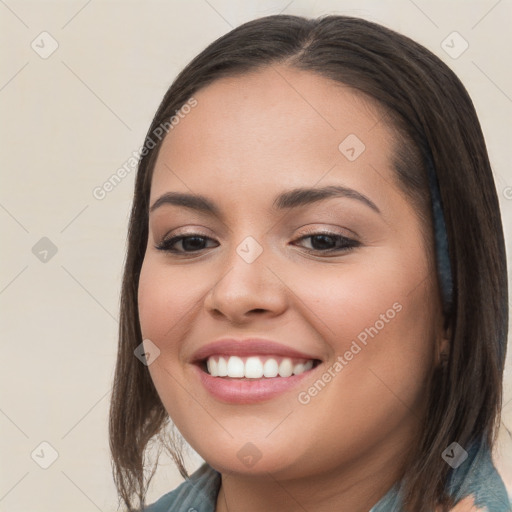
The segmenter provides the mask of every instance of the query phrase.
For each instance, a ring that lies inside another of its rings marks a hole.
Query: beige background
[[[480,116],[494,169],[507,237],[508,253],[512,253],[512,187],[510,163],[512,98],[512,77],[510,64],[512,4],[510,0],[456,1],[397,0],[393,1],[231,1],[227,0],[155,1],[28,1],[0,0],[0,41],[3,64],[0,71],[1,165],[0,221],[3,231],[0,283],[2,358],[0,410],[0,511],[115,511],[117,501],[110,470],[107,431],[108,403],[115,359],[120,279],[124,255],[126,230],[134,177],[133,171],[101,201],[93,197],[92,189],[103,184],[139,148],[158,103],[178,71],[211,41],[248,19],[281,12],[311,16],[337,12],[364,17],[408,34],[445,60],[467,86]],[[170,462],[164,458],[150,491],[149,500],[153,501],[182,481]],[[496,461],[512,495],[512,438],[502,428]],[[451,32],[458,31],[470,47],[456,59],[448,55],[440,45]],[[512,430],[512,377],[510,353],[507,368],[504,422]],[[50,463],[54,449],[59,456],[47,470],[38,465]],[[53,256],[47,241],[38,242],[46,236],[58,251]],[[201,461],[191,453],[190,470]],[[51,56],[44,55],[57,43],[58,47]],[[46,263],[40,260],[47,248]]]

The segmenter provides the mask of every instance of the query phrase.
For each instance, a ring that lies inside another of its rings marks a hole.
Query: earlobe
[[[436,366],[446,367],[448,362],[451,348],[452,330],[451,325],[450,327],[444,329],[442,336],[438,341],[436,345]]]

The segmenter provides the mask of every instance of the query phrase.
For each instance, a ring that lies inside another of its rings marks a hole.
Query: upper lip
[[[262,355],[277,356],[299,359],[312,360],[321,358],[295,349],[271,340],[260,338],[248,338],[244,339],[224,338],[205,345],[198,349],[192,356],[192,362],[198,362],[203,361],[212,355],[223,354],[234,355],[242,357]]]

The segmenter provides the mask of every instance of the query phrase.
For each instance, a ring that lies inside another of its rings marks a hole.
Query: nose
[[[207,311],[218,318],[223,318],[233,323],[242,324],[260,316],[274,317],[283,313],[287,306],[288,290],[276,264],[272,264],[272,260],[269,249],[265,249],[254,261],[244,259],[234,247],[225,265],[219,265],[219,272],[214,277],[215,283],[206,296],[204,304]]]

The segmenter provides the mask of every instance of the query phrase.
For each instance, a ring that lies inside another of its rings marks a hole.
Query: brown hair
[[[164,434],[169,418],[145,366],[134,355],[134,350],[142,341],[138,312],[137,295],[139,276],[148,236],[148,204],[152,172],[161,142],[155,145],[152,135],[159,125],[169,121],[194,93],[221,77],[237,75],[275,64],[283,64],[318,74],[353,88],[372,98],[388,113],[398,141],[395,164],[397,181],[418,208],[418,214],[429,221],[428,230],[432,232],[431,217],[426,199],[430,197],[425,169],[429,158],[435,168],[445,219],[454,288],[452,311],[446,322],[452,332],[450,356],[446,368],[434,370],[429,388],[426,420],[408,467],[404,469],[402,488],[406,510],[421,512],[453,504],[444,489],[450,469],[440,455],[454,440],[466,447],[475,442],[493,447],[500,418],[502,377],[508,324],[506,259],[499,205],[482,132],[470,97],[457,77],[439,58],[412,40],[380,25],[361,19],[343,16],[329,16],[313,19],[278,14],[254,20],[238,27],[215,41],[189,63],[169,88],[150,126],[138,170],[129,227],[128,244],[121,295],[118,357],[113,385],[109,427],[114,477],[119,495],[131,512],[135,495],[142,506],[149,481],[155,470],[145,476],[145,453],[153,438],[170,451],[183,477],[187,476],[178,446],[172,444],[174,437]]]

